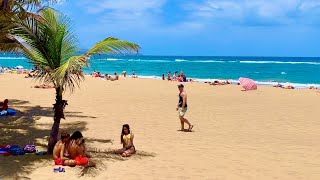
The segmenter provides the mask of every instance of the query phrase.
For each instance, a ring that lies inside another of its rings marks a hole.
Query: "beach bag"
[[[15,156],[22,155],[26,154],[25,153],[24,150],[20,147],[16,145],[14,145],[10,147],[8,151],[10,153]]]
[[[36,148],[35,145],[33,145],[27,144],[29,145],[25,145],[24,150],[25,153],[32,153],[36,152]]]

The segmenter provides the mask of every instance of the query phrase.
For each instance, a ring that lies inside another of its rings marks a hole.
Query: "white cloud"
[[[164,7],[169,0],[100,0],[99,2],[95,1],[90,2],[88,1],[85,2],[83,1],[78,2],[78,5],[88,13],[94,15],[99,16],[99,25],[94,28],[97,29],[108,29],[113,28],[116,32],[123,31],[129,31],[144,30],[140,32],[148,33],[164,32],[170,33],[187,32],[191,30],[195,30],[200,29],[203,27],[201,23],[191,21],[187,21],[184,19],[180,19],[170,24],[165,24],[166,19],[164,17],[165,14]]]
[[[312,18],[313,20],[314,13],[310,13],[310,11],[315,11],[320,12],[320,0],[206,0],[200,3],[190,3],[185,6],[185,9],[191,13],[191,17],[195,19],[205,20],[208,22],[222,21],[226,23],[250,24],[254,25],[256,24],[261,25],[280,24],[303,23],[303,18]]]
[[[162,7],[165,4],[166,0],[115,0],[100,0],[98,1],[91,1],[81,2],[82,5],[86,8],[89,13],[99,13],[107,11],[119,11],[136,12],[140,12],[152,10],[150,11],[156,11]]]

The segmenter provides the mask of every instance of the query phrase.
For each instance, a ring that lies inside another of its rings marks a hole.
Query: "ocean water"
[[[207,81],[215,79],[225,79],[236,80],[240,77],[247,77],[256,80],[258,83],[268,85],[275,84],[276,82],[287,83],[293,83],[300,86],[320,85],[320,57],[243,57],[231,56],[227,57],[211,56],[147,56],[143,55],[135,56],[117,56],[95,55],[90,58],[90,68],[83,69],[87,74],[95,70],[100,72],[103,74],[107,73],[112,75],[115,71],[119,74],[125,70],[129,76],[134,70],[138,76],[148,78],[159,78],[165,73],[165,77],[170,70],[172,75],[175,71],[183,71],[187,78],[192,78],[201,81]],[[14,67],[20,65],[28,69],[32,68],[32,65],[28,59],[17,55],[7,54],[2,54],[0,57],[0,66],[9,67]]]

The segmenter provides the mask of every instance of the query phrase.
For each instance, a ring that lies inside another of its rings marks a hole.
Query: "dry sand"
[[[226,86],[212,86],[202,83],[189,83],[184,86],[188,96],[189,109],[185,117],[195,124],[194,132],[181,132],[177,131],[180,127],[177,113],[175,109],[178,99],[177,83],[165,81],[146,79],[123,79],[113,82],[91,77],[87,77],[79,89],[72,94],[66,93],[64,97],[70,103],[66,108],[66,120],[62,120],[61,128],[72,131],[81,129],[91,149],[97,148],[94,153],[99,158],[97,169],[66,168],[66,173],[53,173],[53,163],[48,156],[27,155],[16,157],[0,157],[0,179],[17,179],[21,178],[42,179],[77,179],[79,175],[83,175],[82,179],[199,179],[227,180],[232,179],[238,180],[277,179],[306,179],[315,180],[320,179],[320,123],[319,119],[320,103],[320,92],[313,90],[287,90],[268,87],[259,87],[258,91],[248,92],[243,92],[239,86],[230,85]],[[30,87],[36,84],[33,80],[23,78],[23,75],[7,75],[0,75],[0,99],[11,98],[11,106],[19,111],[16,117],[0,119],[0,145],[8,143],[22,145],[35,140],[39,149],[45,149],[46,139],[52,124],[52,107],[55,93],[53,89],[36,89]],[[135,135],[134,143],[138,151],[138,155],[125,159],[108,153],[108,149],[115,149],[121,147],[119,140],[121,126],[126,123],[130,124]]]

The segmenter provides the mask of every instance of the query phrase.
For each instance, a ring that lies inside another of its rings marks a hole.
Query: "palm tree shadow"
[[[40,123],[37,121],[43,117],[53,117],[53,111],[52,107],[30,106],[28,101],[19,100],[13,99],[15,100],[9,100],[9,107],[15,109],[17,112],[15,116],[9,117],[0,117],[0,139],[1,145],[18,145],[22,147],[27,144],[34,143],[38,149],[46,149],[47,145],[47,141],[53,122],[44,123]],[[26,154],[22,156],[0,156],[0,178],[7,179],[28,179],[28,176],[34,169],[45,166],[53,166],[52,156],[45,155]],[[94,177],[105,171],[107,167],[105,163],[106,160],[119,161],[124,161],[129,159],[113,153],[114,150],[107,149],[107,150],[90,149],[89,146],[90,153],[92,153],[95,158],[93,158],[97,165],[95,168],[87,168],[79,167],[75,168],[76,172],[79,177],[83,176],[88,177]],[[64,123],[60,124],[60,130],[65,130],[69,132],[80,131],[86,130],[87,123],[83,121],[76,121],[78,122]],[[86,138],[86,142],[89,144],[104,143],[113,143],[113,141],[109,139]],[[82,115],[82,112],[66,112],[66,118],[71,117],[75,117],[87,119],[96,117]],[[137,159],[135,158],[154,157],[155,155],[151,153],[141,151],[137,151],[137,153],[130,158]]]
[[[42,117],[53,117],[53,111],[52,107],[30,106],[28,101],[19,100],[13,99],[15,100],[9,100],[9,107],[16,110],[16,115],[11,117],[0,117],[0,145],[16,145],[23,147],[27,144],[35,144],[37,148],[45,150],[47,146],[47,140],[49,136],[53,121],[51,122],[38,124],[37,121]],[[52,164],[51,156],[46,155],[42,156],[38,156],[34,154],[27,154],[22,156],[0,156],[0,177],[3,178],[16,179],[25,178],[24,176],[28,174],[37,167],[36,163],[42,166],[45,164]],[[83,121],[78,121],[76,122],[64,123],[60,125],[60,130],[67,130],[68,132],[81,131],[86,130],[87,123]],[[66,113],[66,119],[70,116],[75,116],[79,118],[95,118],[90,116],[81,115],[78,113]]]
[[[114,149],[104,149],[90,148],[89,146],[88,151],[94,158],[92,158],[93,160],[97,165],[97,166],[93,168],[83,167],[77,167],[76,173],[79,178],[82,177],[94,177],[100,174],[101,172],[106,171],[107,167],[105,163],[106,161],[110,162],[111,161],[126,161],[132,159],[139,159],[151,157],[155,157],[156,155],[155,153],[151,153],[143,151],[137,150],[137,152],[133,155],[129,157],[122,157],[121,155],[117,154],[114,153]]]

